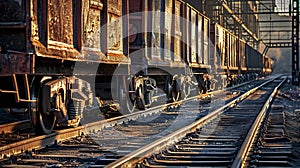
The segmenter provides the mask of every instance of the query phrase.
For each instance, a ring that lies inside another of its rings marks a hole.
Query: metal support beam
[[[259,37],[258,39],[257,34],[254,34],[256,33],[251,31],[253,30],[250,30],[238,16],[239,15],[235,15],[231,8],[230,8],[226,2],[227,1],[222,1],[221,3],[224,8],[228,13],[236,22],[240,24],[240,25],[254,40],[259,41]]]
[[[266,46],[262,54],[262,55],[266,55],[269,49],[269,46]]]
[[[299,6],[299,0],[292,0],[292,13],[291,11],[292,17],[292,82],[294,85],[298,85],[300,84],[299,79],[300,81],[299,66]]]

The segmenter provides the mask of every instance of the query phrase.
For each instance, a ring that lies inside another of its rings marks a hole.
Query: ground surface
[[[291,85],[290,80],[279,90],[278,97],[283,100],[281,100],[282,104],[284,107],[284,119],[285,127],[284,132],[286,137],[292,142],[293,142],[293,152],[296,156],[300,157],[300,87]]]

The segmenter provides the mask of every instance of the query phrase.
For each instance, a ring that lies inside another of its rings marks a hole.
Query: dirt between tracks
[[[298,144],[300,144],[300,87],[298,86],[294,86],[288,81],[287,83],[283,85],[283,86],[278,93],[278,97],[283,100],[281,100],[283,106],[284,112],[285,135],[292,141]]]

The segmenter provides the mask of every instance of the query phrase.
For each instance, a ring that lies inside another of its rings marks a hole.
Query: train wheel
[[[132,101],[128,99],[123,98],[125,99],[121,100],[120,99],[120,103],[121,113],[124,115],[133,113],[136,107],[136,100]]]
[[[152,103],[152,100],[153,96],[152,92],[146,92],[144,97],[145,99],[145,103],[147,107],[150,107]]]
[[[39,112],[38,115],[39,115],[40,127],[38,131],[46,134],[50,134],[52,131],[55,125],[56,119],[53,113],[47,114],[43,112]]]
[[[179,88],[176,87],[178,87],[176,83],[175,89],[174,87],[172,90],[172,96],[173,102],[179,101],[181,97],[181,92],[180,94]]]
[[[176,81],[178,80],[173,80],[172,83],[172,90],[171,94],[173,102],[179,101],[180,100],[182,95],[180,87],[180,84]]]
[[[35,81],[32,82],[31,87],[31,100],[34,100],[34,102],[30,103],[29,108],[29,114],[31,121],[31,122],[37,133],[41,133],[50,134],[52,131],[55,125],[56,119],[53,113],[48,113],[42,112],[40,106],[41,106],[40,101],[41,103],[41,92],[43,84],[47,81],[49,81],[49,78],[44,78],[38,83]]]
[[[120,112],[124,115],[133,113],[136,107],[136,94],[134,90],[134,86],[132,82],[132,81],[125,82],[127,81],[123,80],[122,79],[123,84],[122,82],[119,86],[119,97],[116,98],[118,98],[121,110]],[[128,85],[129,85],[128,89],[126,89],[124,88]],[[128,90],[126,91],[124,93],[124,90]]]
[[[190,94],[190,87],[188,83],[186,82],[182,82],[181,89],[182,87],[181,96],[182,101],[183,100],[187,98]]]
[[[126,100],[126,105],[128,112],[129,113],[133,113],[135,109],[136,105],[136,101],[131,102],[130,100]]]
[[[144,110],[146,106],[145,103],[144,95],[143,95],[142,91],[142,87],[141,86],[137,89],[136,93],[137,92],[138,97],[136,99],[136,107],[141,110]]]
[[[30,96],[32,101],[29,105],[29,109],[28,107],[29,113],[29,117],[31,121],[32,126],[33,128],[37,128],[39,125],[38,116],[37,118],[38,107],[37,102],[40,82],[39,84],[40,80],[38,77],[34,77],[30,85],[31,94]]]

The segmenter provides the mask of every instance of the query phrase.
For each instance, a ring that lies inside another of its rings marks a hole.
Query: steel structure
[[[267,53],[269,48],[292,48],[292,82],[295,86],[300,84],[299,79],[300,79],[299,68],[299,0],[262,0],[258,1],[259,5],[258,13],[260,16],[259,24],[260,22],[260,39],[265,45],[264,53]]]
[[[230,30],[236,35],[254,47],[259,48],[260,44],[264,44],[263,54],[266,54],[270,48],[292,48],[292,83],[296,85],[300,85],[299,62],[299,0],[210,0],[206,0],[206,12],[213,21],[213,23],[218,23]]]
[[[252,13],[257,12],[256,4],[251,1],[245,3],[241,1],[237,1],[215,0],[207,0],[205,4],[206,4],[205,9],[205,13],[208,17],[212,19],[212,24],[217,23],[229,30],[240,38],[246,41],[250,44],[251,43],[253,47],[257,48],[259,40],[258,35],[258,15]],[[245,14],[241,11],[250,11],[251,15]]]
[[[300,76],[299,71],[299,0],[293,0],[292,5],[292,76],[293,76],[292,80],[293,84],[298,85],[299,85]]]

